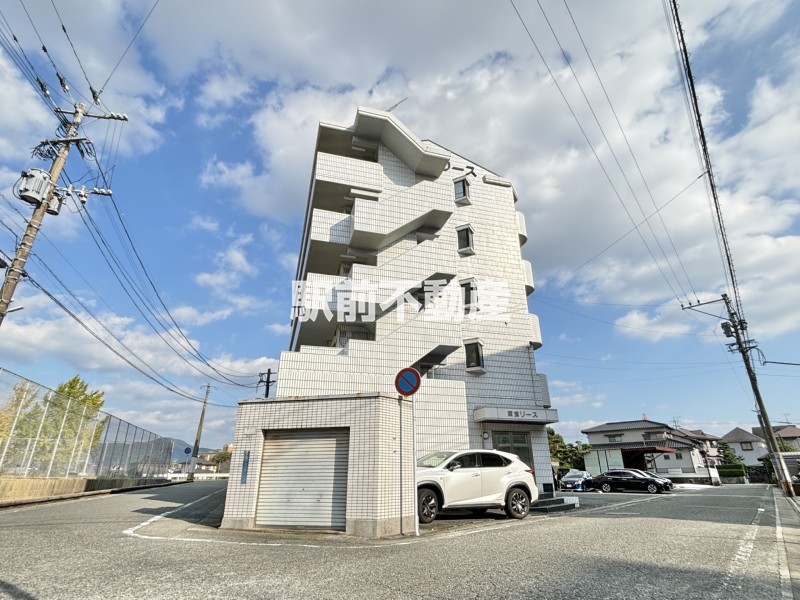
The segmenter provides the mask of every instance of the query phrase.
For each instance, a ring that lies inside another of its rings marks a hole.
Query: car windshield
[[[572,472],[574,473],[569,473],[565,475],[562,479],[583,479],[586,475],[585,473],[581,472]]]
[[[435,468],[439,466],[449,458],[455,454],[455,452],[435,452],[420,458],[417,462],[417,467],[422,468]]]

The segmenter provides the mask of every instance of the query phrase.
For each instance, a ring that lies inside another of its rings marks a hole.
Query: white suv
[[[510,518],[522,519],[528,514],[531,503],[538,501],[538,490],[535,483],[532,470],[515,455],[494,450],[467,450],[454,452],[441,451],[428,454],[417,461],[418,512],[421,523],[430,523],[435,519],[440,510],[451,508],[465,508],[479,515],[490,508],[503,508]]]

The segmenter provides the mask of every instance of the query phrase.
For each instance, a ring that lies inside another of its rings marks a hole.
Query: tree
[[[216,463],[216,472],[218,473],[221,465],[226,462],[230,461],[231,457],[231,453],[226,451],[222,451],[217,453],[211,458],[211,462]]]
[[[587,445],[578,446],[577,444],[565,443],[563,436],[550,427],[547,430],[551,459],[558,461],[561,468],[572,468],[581,470],[585,470],[584,455],[589,448]]]
[[[784,439],[776,436],[776,440],[778,445],[778,452],[795,452],[798,450],[796,446]]]
[[[721,440],[718,444],[718,454],[721,464],[727,465],[742,464],[743,462],[742,458],[735,454],[734,450],[730,446],[729,444]]]

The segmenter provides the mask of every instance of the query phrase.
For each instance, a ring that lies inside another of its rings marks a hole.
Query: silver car
[[[588,489],[586,482],[592,478],[592,476],[589,472],[585,471],[572,470],[563,476],[560,481],[560,486],[562,490],[583,491]]]
[[[538,490],[535,483],[532,470],[515,455],[494,450],[474,450],[433,452],[417,460],[418,515],[421,523],[431,523],[442,510],[453,508],[468,509],[479,515],[490,508],[503,508],[509,518],[523,519],[528,514],[531,503],[538,501]]]

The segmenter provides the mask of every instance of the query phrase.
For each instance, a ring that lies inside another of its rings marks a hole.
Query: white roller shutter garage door
[[[314,527],[344,530],[346,525],[347,477],[348,468],[349,429],[307,429],[303,430],[279,430],[266,432],[263,450],[256,517],[256,525],[284,527]]]

